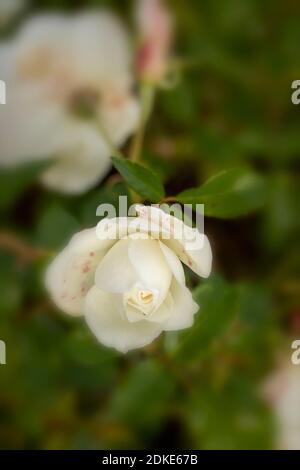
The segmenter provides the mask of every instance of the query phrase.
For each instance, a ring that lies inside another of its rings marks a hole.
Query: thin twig
[[[15,255],[24,262],[27,263],[35,261],[44,257],[51,256],[52,253],[44,249],[31,246],[21,239],[15,234],[11,232],[5,231],[0,231],[0,248],[8,251]]]

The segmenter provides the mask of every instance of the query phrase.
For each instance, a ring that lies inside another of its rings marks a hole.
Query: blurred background
[[[96,207],[103,202],[118,203],[118,196],[127,190],[114,171],[108,169],[104,180],[81,195],[63,195],[42,186],[38,178],[45,162],[27,162],[14,168],[0,170],[0,339],[5,341],[7,349],[6,365],[0,365],[0,447],[6,449],[138,449],[165,448],[200,449],[260,449],[300,447],[300,366],[291,366],[291,342],[300,338],[299,265],[299,161],[300,153],[299,120],[300,106],[291,104],[291,83],[300,77],[299,51],[300,35],[299,5],[297,1],[221,0],[173,0],[168,3],[176,21],[176,54],[184,63],[176,86],[158,92],[152,119],[147,130],[143,159],[162,177],[169,195],[201,183],[219,171],[239,165],[249,166],[265,177],[266,185],[259,210],[247,216],[228,220],[209,217],[205,218],[205,229],[211,241],[214,255],[214,274],[208,281],[200,282],[188,272],[189,282],[208,319],[204,324],[198,320],[190,333],[166,334],[145,349],[121,355],[98,344],[84,323],[58,312],[48,298],[43,285],[43,272],[48,261],[37,256],[40,250],[51,253],[62,248],[74,232],[97,224]],[[22,25],[36,13],[53,11],[59,14],[108,7],[125,23],[134,36],[133,1],[70,0],[0,1],[1,41],[13,40]],[[184,346],[177,347],[182,337]]]

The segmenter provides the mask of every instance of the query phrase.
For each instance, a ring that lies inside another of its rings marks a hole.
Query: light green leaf
[[[266,184],[264,178],[250,170],[243,168],[237,168],[226,171],[223,171],[210,179],[200,187],[186,190],[178,194],[176,198],[179,202],[189,204],[204,204],[204,209],[205,215],[221,218],[232,218],[244,215],[260,208],[264,203],[266,199]]]
[[[123,177],[129,186],[140,195],[144,197],[148,200],[152,202],[159,202],[165,196],[165,192],[162,184],[160,180],[158,175],[153,172],[149,169],[137,163],[117,157],[112,157],[112,160],[115,167]]]

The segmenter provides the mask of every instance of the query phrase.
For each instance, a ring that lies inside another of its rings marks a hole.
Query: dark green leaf
[[[75,218],[64,209],[57,205],[53,205],[44,212],[38,225],[36,237],[36,242],[44,247],[51,248],[62,248],[69,240],[73,234],[79,231],[79,225]]]
[[[101,346],[89,331],[81,326],[80,328],[75,329],[66,337],[64,346],[68,354],[72,360],[79,364],[88,365],[101,364],[105,363],[109,367],[112,361],[114,361],[117,356],[115,352],[110,349]]]
[[[300,208],[300,197],[298,189],[299,185],[298,180],[294,181],[293,178],[289,178],[284,175],[276,175],[270,181],[270,188],[269,197],[264,212],[264,217],[262,221],[262,235],[267,251],[275,251],[295,240],[296,244],[299,238],[300,224],[298,215]]]
[[[129,195],[128,187],[124,181],[119,181],[112,186],[104,186],[100,188],[90,192],[83,198],[79,206],[79,211],[80,221],[84,227],[88,227],[95,226],[100,220],[100,216],[96,214],[98,207],[102,204],[111,204],[115,207],[116,215],[120,214],[119,209],[119,196],[126,196],[128,199],[128,205],[132,204],[131,203],[130,194]]]
[[[232,218],[244,215],[250,212],[258,209],[264,204],[266,196],[266,185],[264,179],[260,176],[249,170],[244,168],[238,168],[222,172],[213,177],[200,187],[189,189],[178,194],[176,198],[179,202],[189,204],[204,204],[204,209],[205,215],[221,218]]]
[[[187,412],[187,420],[194,448],[209,449],[269,449],[272,445],[273,422],[270,411],[258,396],[254,385],[235,369],[223,386],[217,388],[208,382],[201,382],[192,392]]]
[[[125,379],[119,387],[117,387],[107,407],[107,415],[110,419],[127,425],[131,429],[141,432],[148,433],[155,428],[166,413],[168,404],[174,385],[173,377],[161,364],[153,360],[146,360],[136,364],[129,370]]]
[[[148,200],[152,202],[158,202],[163,198],[165,194],[163,186],[159,178],[160,177],[147,168],[137,163],[117,157],[112,157],[112,160],[115,167],[123,177],[129,186],[140,195],[144,197]]]
[[[41,173],[49,164],[48,160],[47,162],[36,162],[22,165],[15,169],[0,169],[0,209],[7,208],[18,198],[20,194],[36,180]]]
[[[194,298],[201,308],[195,317],[195,324],[188,330],[184,331],[179,339],[175,353],[176,357],[186,360],[196,360],[200,357],[205,354],[209,347],[223,335],[234,319],[237,313],[237,297],[235,289],[229,284],[219,277],[214,277],[194,290]]]

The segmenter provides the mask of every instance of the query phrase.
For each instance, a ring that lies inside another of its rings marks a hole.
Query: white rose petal
[[[180,330],[192,326],[195,314],[199,311],[199,305],[193,300],[192,295],[188,288],[179,284],[176,280],[173,280],[171,288],[171,293],[173,301],[174,307],[172,313],[169,320],[164,324],[164,330],[169,331],[176,330]]]
[[[158,307],[165,299],[171,283],[172,274],[160,249],[159,243],[156,240],[148,239],[146,240],[131,240],[129,248],[129,258],[136,271],[141,282],[144,287],[150,289],[154,289],[159,293],[156,300],[156,307]]]
[[[180,261],[176,254],[162,242],[159,242],[160,247],[172,272],[176,279],[181,285],[185,285],[185,277],[184,270]]]
[[[66,149],[65,155],[47,169],[42,176],[42,180],[45,186],[51,189],[66,193],[74,194],[84,192],[97,183],[101,177],[107,173],[110,167],[109,154],[109,150],[98,131],[90,125],[74,123],[72,131],[73,137],[73,150],[71,151]],[[108,156],[99,160],[99,155]]]
[[[53,300],[59,308],[74,316],[78,316],[82,315],[83,304],[85,296],[94,283],[94,277],[96,268],[104,255],[107,242],[101,241],[97,238],[95,229],[90,229],[82,232],[74,236],[67,247],[56,257],[48,269],[46,275],[46,286],[50,293]]]
[[[126,239],[118,241],[109,251],[99,265],[96,272],[95,281],[98,288],[104,291],[109,292],[121,293],[129,290],[137,279],[136,273],[129,259],[128,252],[130,241]]]
[[[121,352],[125,353],[130,350],[142,347],[150,343],[161,333],[162,329],[158,324],[153,323],[142,320],[142,321],[131,323],[121,316],[119,312],[115,307],[114,302],[113,295],[100,291],[95,285],[87,295],[84,309],[85,311],[85,317],[88,325],[99,341],[107,346],[113,347]]]
[[[279,365],[266,380],[262,387],[262,392],[264,396],[273,410],[276,424],[276,447],[280,450],[300,450],[300,380],[299,369],[290,362],[290,358],[283,357]]]
[[[164,232],[163,243],[175,252],[181,261],[192,269],[197,274],[203,277],[207,277],[210,275],[212,263],[212,253],[209,241],[205,235],[198,232],[197,229],[192,229],[186,225],[180,220],[163,212],[161,209],[151,206],[144,206],[136,205],[136,210],[139,216],[145,220],[153,222],[159,226],[163,234]],[[192,233],[194,233],[194,239],[198,243],[191,243],[192,237]]]

